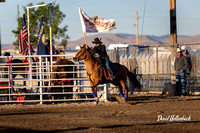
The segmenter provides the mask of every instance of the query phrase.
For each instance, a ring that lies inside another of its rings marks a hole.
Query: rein
[[[86,49],[77,57],[79,61],[79,57],[81,57],[86,51]],[[86,57],[83,59],[86,61],[89,59],[85,59]]]
[[[94,83],[93,84],[95,83],[91,80],[91,76],[94,72],[99,70],[102,69],[102,65],[99,66],[93,70],[89,73],[88,73],[87,69],[86,72],[89,77],[90,82]],[[79,61],[79,59],[87,50],[86,49],[77,57],[78,59]],[[88,59],[86,54],[86,57],[84,59],[85,62],[89,60],[89,57]]]
[[[92,73],[93,73],[98,70],[102,68],[102,65],[99,66],[93,70],[89,73],[88,73],[86,69],[87,74],[89,77],[90,81],[94,84],[94,82],[92,82],[91,77]]]

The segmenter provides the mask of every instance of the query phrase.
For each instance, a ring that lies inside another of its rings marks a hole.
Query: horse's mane
[[[94,54],[91,47],[88,47],[86,50],[88,51],[92,58],[93,60],[94,58]]]
[[[85,50],[87,50],[91,56],[92,60],[95,60],[93,61],[97,62],[98,65],[102,64],[100,58],[95,57],[94,54],[95,56],[94,50],[93,52],[91,47],[89,47]]]

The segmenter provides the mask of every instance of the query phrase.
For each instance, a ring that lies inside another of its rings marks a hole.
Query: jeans
[[[106,67],[112,76],[113,76],[113,72],[111,68],[110,67],[111,64],[110,63],[109,56],[107,54],[105,57],[105,61]]]
[[[175,75],[176,79],[175,78],[176,84],[176,94],[179,95],[187,93],[186,92],[186,79],[185,72],[177,71],[176,71]]]

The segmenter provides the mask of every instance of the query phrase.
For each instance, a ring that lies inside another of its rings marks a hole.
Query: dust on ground
[[[175,96],[169,97],[158,95],[153,94],[149,95],[134,95],[129,97],[128,103],[124,104],[120,104],[114,99],[108,102],[101,102],[96,106],[94,101],[86,102],[71,103],[49,104],[36,104],[34,105],[18,104],[0,105],[0,132],[30,132],[54,132],[58,133],[67,132],[125,132],[147,132],[145,133],[154,132],[198,132],[200,129],[200,96],[187,96],[181,97]]]

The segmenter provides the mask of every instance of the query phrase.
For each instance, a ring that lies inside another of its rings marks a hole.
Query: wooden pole
[[[177,34],[176,19],[176,0],[170,0],[170,36],[171,52],[171,73],[174,73],[174,63],[176,55],[176,50],[177,38]],[[175,80],[175,76],[171,76],[171,80],[173,84],[174,83],[173,81]]]
[[[136,45],[140,45],[139,44],[138,31],[138,12],[136,12]]]
[[[176,0],[170,0],[170,44],[173,45],[177,43],[177,33],[176,18]]]

